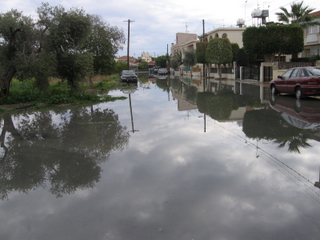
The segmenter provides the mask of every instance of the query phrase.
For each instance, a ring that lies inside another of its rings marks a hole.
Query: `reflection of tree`
[[[278,142],[280,149],[288,145],[288,151],[300,153],[299,148],[307,148],[311,146],[307,141],[308,139],[308,132],[311,130],[305,130],[294,127],[286,122],[279,113],[271,109],[264,109],[260,110],[249,111],[245,113],[243,121],[243,132],[250,138],[259,139],[274,140],[277,144]]]
[[[234,105],[234,97],[233,93],[221,91],[217,94],[209,93],[198,93],[197,100],[197,104],[200,111],[205,111],[204,113],[208,114],[212,119],[218,120],[222,120],[229,119],[230,116]]]
[[[182,92],[182,87],[183,83],[181,82],[179,78],[176,77],[172,79],[171,84],[172,89],[177,92]]]
[[[11,191],[27,192],[39,186],[45,186],[48,181],[51,185],[50,192],[58,196],[68,193],[72,193],[78,189],[84,189],[89,187],[93,187],[95,182],[99,180],[101,170],[99,164],[107,160],[110,153],[114,150],[123,149],[127,143],[129,138],[129,134],[125,127],[121,126],[115,113],[111,110],[103,110],[83,107],[69,110],[58,113],[53,111],[35,112],[31,114],[15,115],[17,116],[3,115],[2,120],[1,145],[3,153],[0,159],[0,189],[2,198],[6,198]]]
[[[166,78],[164,79],[157,79],[156,82],[157,87],[159,87],[159,88],[164,90],[162,91],[167,91],[167,93],[170,86],[168,86],[168,83]]]
[[[196,87],[191,85],[184,85],[184,92],[186,100],[189,102],[195,103],[196,101],[197,96],[197,92],[198,92]]]
[[[279,148],[282,148],[286,146],[284,145],[288,145],[288,151],[300,153],[299,147],[306,148],[308,148],[312,146],[306,141],[308,140],[307,136],[306,136],[301,133],[297,136],[293,136],[288,139],[282,139],[284,138],[276,139],[275,142],[279,144]]]

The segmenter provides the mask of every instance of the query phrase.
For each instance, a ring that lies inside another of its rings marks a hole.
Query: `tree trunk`
[[[0,86],[1,88],[0,97],[9,96],[10,88],[10,84],[15,73],[16,73],[16,70],[12,65],[8,70],[5,75],[0,78]]]

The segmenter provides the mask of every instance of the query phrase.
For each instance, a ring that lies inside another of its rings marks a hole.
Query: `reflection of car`
[[[270,84],[270,90],[272,95],[276,95],[282,93],[295,94],[297,99],[299,99],[304,96],[311,95],[320,95],[320,68],[316,67],[295,67],[297,68],[292,68],[286,71],[282,76],[278,76],[278,78],[271,81]]]
[[[158,66],[154,66],[152,69],[153,74],[154,73],[158,73],[159,67]]]
[[[136,82],[138,81],[138,77],[137,76],[133,70],[123,70],[121,74],[121,81],[124,82]]]
[[[159,76],[160,75],[164,75],[168,74],[168,72],[166,68],[160,68],[158,71]]]
[[[312,129],[320,127],[320,101],[317,99],[311,99],[313,98],[302,100],[296,100],[295,98],[279,96],[272,96],[270,102],[270,106],[275,110],[280,113],[282,118],[290,124],[301,129]]]

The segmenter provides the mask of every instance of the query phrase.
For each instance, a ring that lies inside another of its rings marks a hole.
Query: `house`
[[[127,63],[128,58],[126,57],[128,56],[122,56],[117,58],[114,60],[121,62],[123,62]],[[132,57],[129,56],[129,62],[135,63],[136,62],[136,58]]]
[[[152,61],[152,56],[147,52],[148,53],[143,52],[140,57],[137,58],[140,59],[144,61],[148,62]]]
[[[304,50],[301,57],[310,57],[316,55],[320,55],[320,26],[318,25],[314,25],[316,26],[309,26],[305,28],[304,29]],[[312,16],[313,16],[317,18],[315,21],[319,22],[320,25],[320,11],[319,11],[309,14]]]
[[[171,46],[171,56],[173,56],[177,53],[181,52],[182,56],[182,58],[184,57],[184,53],[187,51],[192,50],[196,50],[196,46],[197,42],[199,42],[197,34],[189,33],[176,33],[176,44],[172,43]]]
[[[204,37],[204,41],[207,42],[211,40],[213,38],[228,38],[231,43],[237,43],[241,49],[243,47],[242,36],[242,35],[246,28],[235,28],[230,27],[228,28],[218,28],[213,30],[209,32],[204,34],[204,36],[203,35],[199,36],[199,38],[202,42],[203,37]]]

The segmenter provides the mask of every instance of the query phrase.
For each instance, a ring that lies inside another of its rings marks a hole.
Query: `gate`
[[[264,66],[264,82],[270,82],[272,80],[273,76],[273,68],[269,66]]]
[[[257,66],[251,66],[249,67],[243,67],[242,71],[242,75],[241,79],[251,79],[258,80],[259,82],[260,76],[260,68]]]

